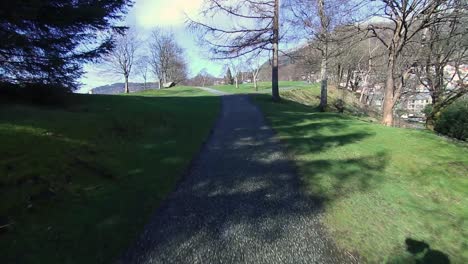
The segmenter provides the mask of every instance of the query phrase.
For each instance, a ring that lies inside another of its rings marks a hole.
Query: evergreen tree
[[[233,79],[232,74],[230,69],[228,66],[225,78],[225,83],[231,85],[235,84],[234,83],[234,77]]]
[[[0,11],[0,81],[4,83],[17,84],[26,84],[30,83],[49,84],[72,90],[77,88],[77,80],[83,73],[82,66],[84,62],[93,61],[112,50],[115,33],[124,33],[125,27],[115,27],[114,24],[121,19],[131,5],[133,0],[14,0],[5,0]]]

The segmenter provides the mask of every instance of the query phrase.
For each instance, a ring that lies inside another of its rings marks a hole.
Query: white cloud
[[[198,13],[201,6],[202,6],[203,0],[137,0],[131,12],[131,16],[133,16],[139,26],[146,28],[156,26],[175,26],[183,24],[185,20],[185,13],[191,16],[196,16]]]

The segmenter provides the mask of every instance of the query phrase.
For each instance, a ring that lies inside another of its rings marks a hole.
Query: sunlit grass
[[[465,145],[452,142],[429,132],[387,127],[359,120],[355,117],[334,113],[321,113],[316,111],[318,100],[313,100],[319,91],[311,91],[300,90],[282,93],[285,100],[281,103],[272,103],[269,96],[259,95],[255,97],[272,126],[287,145],[298,166],[305,187],[312,194],[325,200],[325,208],[323,221],[340,246],[359,253],[368,263],[415,263],[415,258],[423,258],[427,250],[415,257],[406,250],[405,240],[409,238],[425,242],[434,250],[448,255],[453,263],[468,263],[468,222],[468,176],[468,149]]]
[[[225,92],[236,94],[241,93],[271,93],[271,82],[258,82],[258,90],[256,90],[253,83],[247,83],[239,84],[238,88],[234,85],[218,85],[211,87],[211,88]],[[311,87],[316,87],[318,84],[309,84],[305,82],[299,81],[280,81],[279,86],[280,90],[294,89],[298,88]]]

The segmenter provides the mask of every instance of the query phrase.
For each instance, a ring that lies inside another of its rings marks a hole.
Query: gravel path
[[[297,175],[291,161],[285,156],[281,145],[274,137],[274,133],[265,122],[261,113],[250,101],[247,95],[224,95],[222,99],[222,112],[212,135],[195,161],[191,171],[173,194],[169,197],[164,206],[157,211],[138,240],[117,263],[350,263],[355,262],[351,256],[338,250],[322,230],[319,222],[320,202],[303,194],[300,189]]]
[[[228,94],[219,90],[214,89],[206,87],[197,87],[197,88],[208,92],[213,94],[220,95],[225,95]]]

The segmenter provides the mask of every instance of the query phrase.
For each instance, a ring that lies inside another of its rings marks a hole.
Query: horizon
[[[193,17],[197,16],[204,0],[192,0],[189,2],[182,0],[163,0],[159,1],[145,0],[137,0],[129,10],[124,21],[124,25],[137,30],[139,38],[146,39],[153,28],[158,27],[171,30],[174,33],[177,43],[183,47],[187,59],[189,72],[188,73],[189,77],[192,77],[205,68],[209,74],[218,77],[222,74],[225,62],[211,60],[205,56],[196,42],[195,36],[185,27],[185,23],[186,15]],[[114,76],[111,74],[104,74],[100,67],[100,63],[89,63],[84,65],[85,74],[80,79],[82,86],[75,92],[80,93],[88,93],[90,89],[100,86],[123,82],[123,78],[119,76]],[[143,81],[139,75],[131,74],[130,82],[138,83]]]

